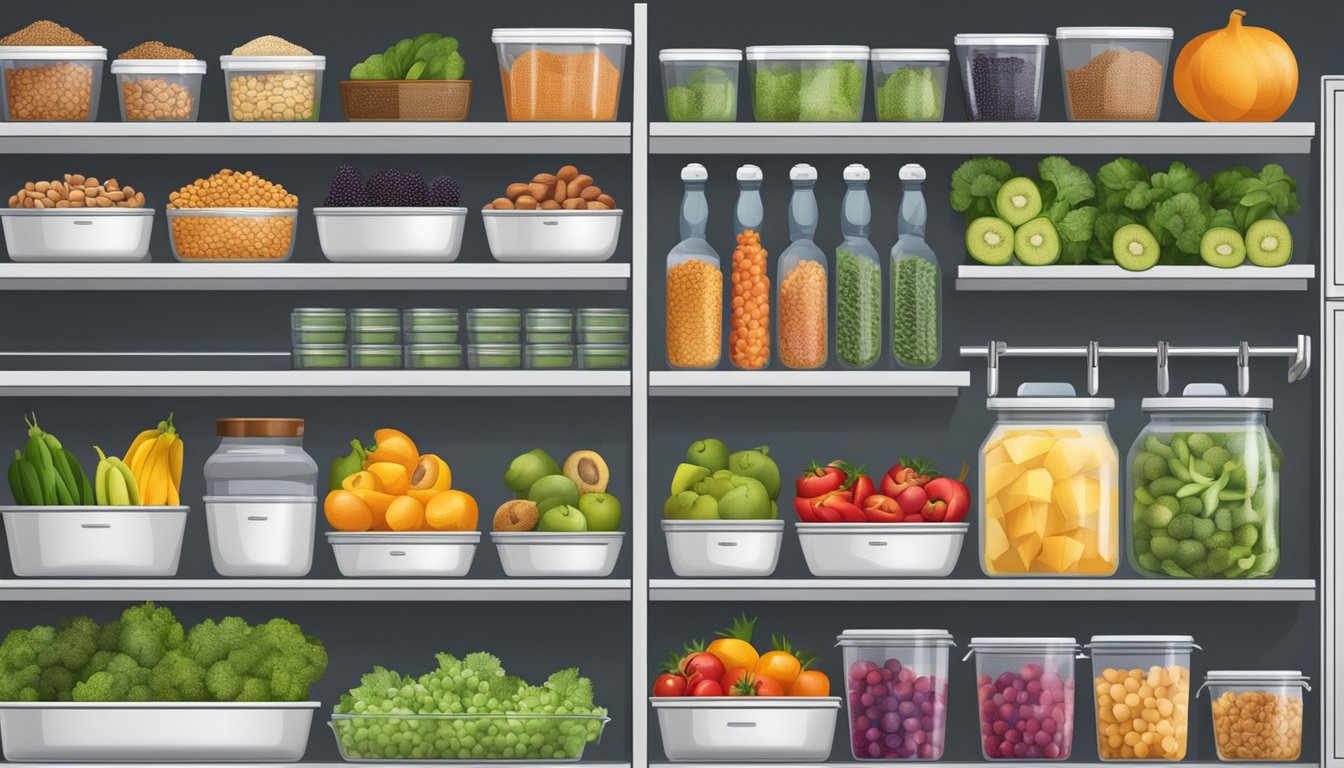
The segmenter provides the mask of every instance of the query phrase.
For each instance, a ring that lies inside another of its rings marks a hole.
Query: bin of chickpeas
[[[483,206],[482,215],[489,247],[495,259],[502,262],[599,262],[608,260],[614,255],[618,242],[623,211],[617,207],[615,200],[598,186],[592,176],[582,173],[575,165],[565,165],[553,173],[538,173],[530,181],[509,183],[504,195]]]
[[[175,258],[180,261],[286,261],[292,256],[298,213],[298,198],[283,187],[254,174],[224,169],[206,179],[199,179],[170,194],[167,210],[171,244]]]
[[[239,122],[266,121],[317,121],[319,115],[322,78],[325,67],[325,56],[314,55],[308,49],[275,36],[267,35],[255,39],[233,50],[232,55],[221,56],[221,65],[226,81],[230,121]]]
[[[110,70],[117,80],[119,102],[123,121],[196,121],[198,112],[201,84],[206,68],[205,62],[197,60],[190,52],[155,41],[147,41],[121,54],[111,65]]]
[[[1163,760],[1182,760],[1187,755],[1192,651],[1199,647],[1189,635],[1093,635],[1087,647],[1091,652],[1098,735],[1098,755],[1104,761]]]
[[[1211,698],[1212,720],[1218,756],[1221,761],[1295,761],[1300,757],[1303,732],[1303,690],[1310,690],[1308,679],[1298,670],[1273,671],[1209,671],[1199,692],[1208,687]]]
[[[106,49],[95,45],[68,28],[47,20],[39,20],[0,39],[0,99],[4,104],[2,119],[6,121],[91,121],[96,120]]]

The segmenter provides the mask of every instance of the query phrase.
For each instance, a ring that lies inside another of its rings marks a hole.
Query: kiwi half
[[[987,265],[999,266],[1008,264],[1012,261],[1014,242],[1013,227],[1002,219],[995,217],[982,217],[972,221],[967,227],[966,236],[966,246],[969,253],[975,260]]]
[[[1113,236],[1113,256],[1122,268],[1133,271],[1144,271],[1156,265],[1160,256],[1160,247],[1155,237],[1147,228],[1139,224],[1128,224],[1118,229]]]
[[[1016,230],[1014,240],[1014,249],[1017,259],[1023,264],[1033,266],[1043,266],[1055,263],[1060,256],[1061,246],[1057,230],[1049,218],[1039,217],[1026,222]]]
[[[1001,185],[996,195],[995,206],[998,216],[1014,227],[1018,227],[1040,215],[1043,208],[1043,202],[1039,188],[1034,181],[1025,177],[1016,177],[1008,180]]]
[[[1235,229],[1227,227],[1214,227],[1205,232],[1200,242],[1200,256],[1207,265],[1220,268],[1233,268],[1242,264],[1246,257],[1246,245],[1240,233]]]
[[[1293,247],[1293,240],[1290,230],[1282,221],[1275,219],[1265,219],[1256,222],[1248,228],[1245,239],[1245,244],[1247,255],[1253,264],[1263,267],[1278,267],[1287,264],[1291,259]]]

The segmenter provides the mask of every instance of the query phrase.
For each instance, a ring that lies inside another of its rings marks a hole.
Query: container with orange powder
[[[629,31],[609,29],[585,29],[497,28],[491,32],[499,57],[506,114],[510,121],[616,121],[624,59],[633,37]]]

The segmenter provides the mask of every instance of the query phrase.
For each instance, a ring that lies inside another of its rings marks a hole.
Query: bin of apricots
[[[452,473],[448,464],[436,454],[421,454],[410,436],[393,428],[376,430],[374,446],[366,446],[358,439],[351,441],[352,452],[331,462],[329,490],[324,503],[325,518],[335,531],[326,534],[342,574],[349,577],[451,577],[467,575],[480,539],[477,502],[471,495],[452,487]]]
[[[1095,709],[1097,715],[1098,755],[1104,761],[1167,760],[1172,761],[1185,759],[1189,737],[1189,709],[1191,693],[1191,652],[1199,647],[1189,635],[1099,635],[1092,637],[1087,647],[1092,659]]]
[[[1298,670],[1215,671],[1210,670],[1197,694],[1208,688],[1211,698],[1212,720],[1218,757],[1223,761],[1269,761],[1290,762],[1298,760],[1301,754],[1303,731],[1303,690],[1310,691],[1308,679]]]
[[[512,121],[616,121],[624,60],[632,39],[632,33],[624,30],[564,28],[552,29],[530,28],[497,28],[492,31],[492,40],[497,46],[507,119]]]
[[[224,169],[205,179],[198,179],[170,194],[167,209],[171,246],[175,259],[184,262],[281,262],[289,260],[293,252],[298,216],[298,198],[280,185],[269,181],[249,171],[241,172]]]

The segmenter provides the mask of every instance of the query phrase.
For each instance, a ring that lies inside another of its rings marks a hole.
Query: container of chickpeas
[[[243,261],[280,262],[289,260],[293,251],[298,215],[298,198],[283,187],[254,174],[224,169],[206,179],[199,179],[170,194],[167,209],[171,245],[175,258],[180,261],[238,262]]]
[[[268,35],[252,40],[220,59],[225,78],[230,120],[237,122],[268,121],[318,121],[325,56],[314,55],[307,49],[278,37]]]
[[[1186,754],[1188,742],[1192,651],[1199,648],[1190,635],[1098,635],[1086,646],[1092,658],[1095,708],[1097,719],[1099,757],[1104,761],[1162,760],[1183,760]]]
[[[193,121],[197,120],[202,79],[206,71],[206,62],[197,60],[131,60],[117,59],[111,64],[110,70],[117,80],[118,98],[123,121]]]
[[[1208,671],[1197,695],[1208,688],[1211,699],[1212,720],[1218,756],[1221,761],[1295,761],[1300,757],[1303,732],[1303,691],[1311,691],[1308,679],[1298,670],[1252,671],[1222,671]]]

